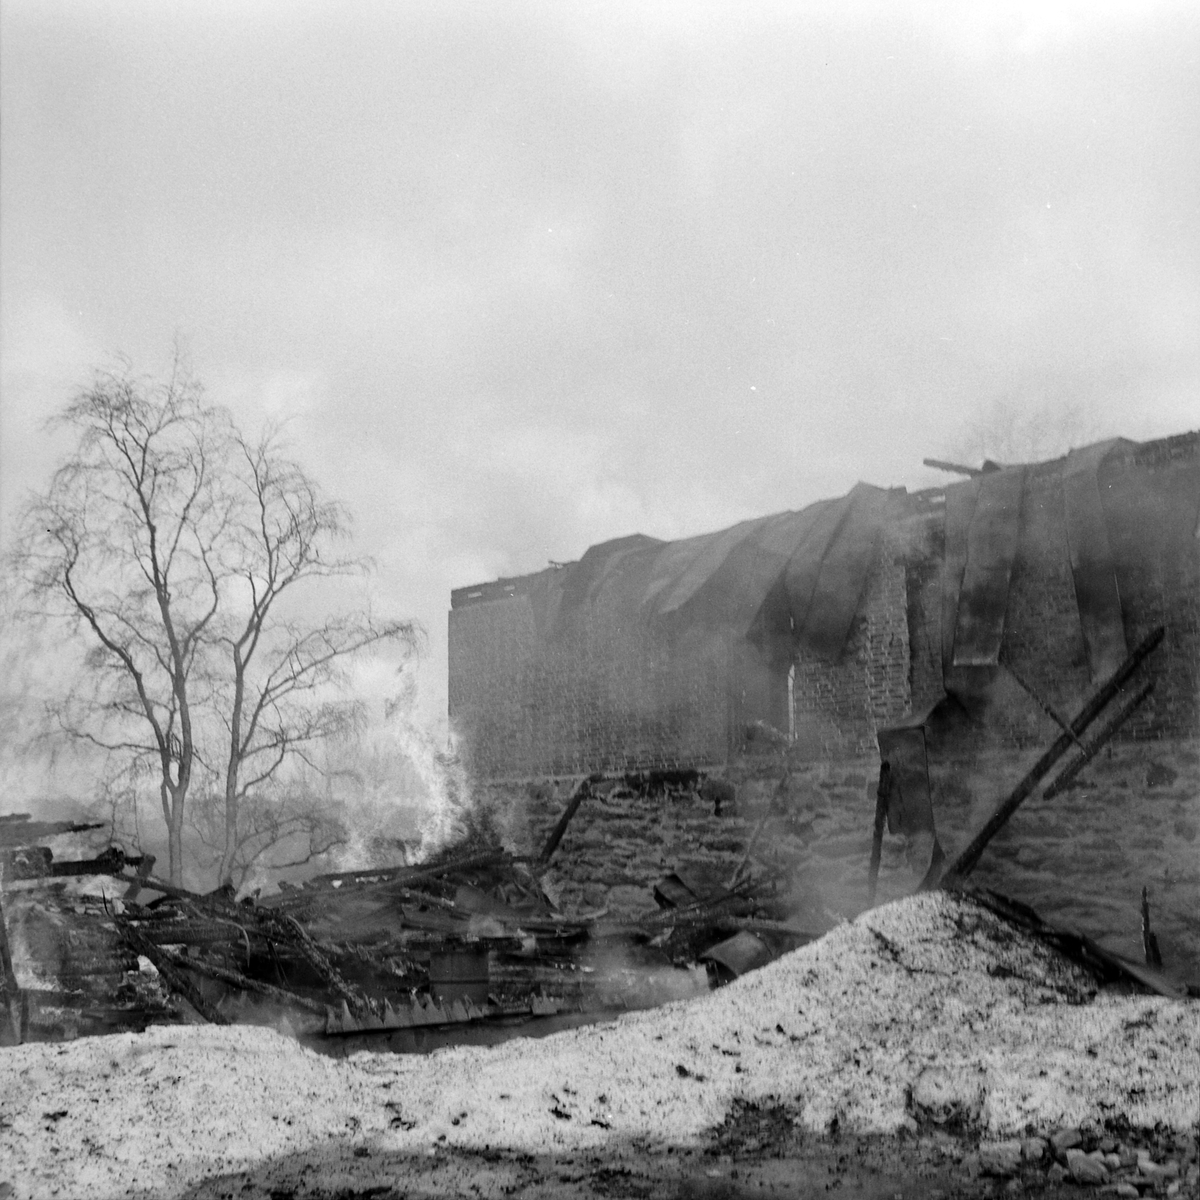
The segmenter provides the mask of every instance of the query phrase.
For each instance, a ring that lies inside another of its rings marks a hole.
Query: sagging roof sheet
[[[776,621],[789,617],[794,638],[832,661],[841,654],[849,635],[893,493],[861,483],[843,498],[818,502],[802,510],[745,521],[722,531],[673,542],[663,542],[639,535],[592,546],[578,563],[540,575],[528,591],[540,633],[551,639],[561,634],[576,615],[590,606],[633,614],[678,632],[691,628],[721,629],[734,635],[754,636],[770,609]]]

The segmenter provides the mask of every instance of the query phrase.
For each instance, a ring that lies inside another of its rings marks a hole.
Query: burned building
[[[1162,909],[1166,940],[1200,975],[1200,935],[1186,914],[1200,905],[1200,537],[1200,434],[1190,433],[1151,442],[1105,441],[1044,463],[984,465],[945,487],[915,492],[859,484],[844,496],[673,543],[635,534],[592,547],[576,562],[454,591],[449,619],[450,716],[479,792],[508,814],[512,843],[536,853],[581,775],[608,776],[574,817],[555,859],[565,899],[612,908],[653,906],[653,882],[666,870],[694,880],[728,881],[749,863],[789,881],[804,921],[857,912],[865,904],[881,731],[916,722],[927,740],[929,788],[939,836],[950,854],[965,844],[1044,748],[1061,736],[1089,697],[1154,630],[1164,631],[1145,667],[1116,737],[1053,800],[1037,794],[992,842],[977,878],[1137,953],[1139,895],[1147,885]],[[914,888],[928,864],[903,836],[884,839],[880,900]]]
[[[1108,676],[1149,628],[1166,626],[1166,651],[1155,695],[1127,731],[1132,737],[1193,737],[1199,728],[1200,594],[1197,529],[1200,475],[1196,433],[1139,445],[1117,438],[1047,463],[988,467],[947,488],[914,493],[859,484],[845,496],[672,543],[634,534],[594,546],[577,562],[453,591],[450,618],[450,715],[476,777],[493,782],[609,771],[718,766],[737,760],[757,734],[776,732],[800,758],[852,757],[874,752],[877,730],[950,696],[994,742],[1020,746],[1039,738],[1043,714],[1025,693],[1030,689],[1052,707],[1068,708],[1094,683]]]

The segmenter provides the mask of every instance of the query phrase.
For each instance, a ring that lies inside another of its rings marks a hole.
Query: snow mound
[[[1153,997],[1093,998],[1087,975],[967,898],[934,892],[887,905],[713,994],[539,1040],[518,1040],[493,1048],[453,1048],[425,1057],[360,1054],[343,1063],[322,1058],[273,1031],[256,1028],[175,1027],[58,1045],[29,1045],[0,1053],[0,1160],[18,1195],[175,1195],[201,1178],[340,1140],[419,1154],[433,1146],[498,1147],[544,1152],[696,1143],[739,1102],[781,1105],[804,1128],[888,1133],[909,1122],[914,1105],[965,1115],[995,1136],[1123,1117],[1135,1126],[1189,1127],[1200,1104],[1200,1006]]]

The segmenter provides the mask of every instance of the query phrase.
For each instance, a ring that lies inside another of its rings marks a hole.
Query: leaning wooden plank
[[[1131,715],[1154,691],[1154,681],[1148,682],[1105,723],[1095,736],[1049,785],[1044,794],[1045,799],[1051,799],[1067,788],[1079,773],[1104,746]]]
[[[591,775],[578,784],[567,805],[551,833],[538,860],[542,865],[548,862],[563,837],[568,826],[584,800],[590,795],[592,785],[604,779],[602,775]]]
[[[323,1016],[326,1011],[326,1004],[245,976],[238,972],[199,958],[189,958],[164,948],[160,951],[172,964],[181,969],[196,972],[244,991],[250,991],[284,1003],[294,1005]]]
[[[282,935],[281,940],[292,941],[315,970],[332,988],[340,996],[357,1012],[365,1011],[368,1007],[362,994],[349,985],[333,965],[323,950],[310,936],[297,921],[290,917],[270,918],[268,923],[277,936]]]
[[[890,788],[890,763],[885,759],[881,763],[876,793],[876,804],[871,849],[868,871],[868,906],[874,906],[881,859],[882,842]]]
[[[246,929],[234,922],[222,920],[212,921],[185,920],[181,921],[161,920],[138,926],[148,939],[157,945],[197,945],[235,941],[241,941],[247,937]]]
[[[89,831],[106,827],[104,823],[79,823],[68,821],[51,822],[39,821],[32,821],[29,814],[11,814],[0,818],[0,847],[14,847],[33,844],[48,838],[63,834]]]
[[[1186,986],[1176,982],[1151,966],[1140,964],[1106,949],[1085,935],[1081,935],[1082,942],[1091,953],[1110,967],[1158,994],[1174,999],[1185,999],[1190,994]]]
[[[1190,995],[1188,988],[1149,966],[1145,966],[1107,949],[1085,934],[1048,922],[1029,906],[994,891],[963,887],[964,892],[1010,922],[1026,930],[1036,937],[1051,944],[1071,958],[1096,971],[1099,965],[1154,992],[1175,999],[1182,999]]]
[[[16,978],[8,938],[3,907],[0,903],[0,999],[3,1003],[3,1011],[0,1015],[0,1046],[20,1044],[23,1036],[23,1024],[22,1015],[24,1008],[21,991]]]
[[[184,976],[177,971],[167,951],[151,942],[129,922],[119,920],[119,926],[129,945],[153,964],[169,988],[180,995],[209,1023],[222,1025],[229,1024],[228,1019]]]
[[[1140,643],[1108,682],[1095,693],[1071,724],[1070,732],[1063,732],[1038,760],[1013,791],[998,807],[969,845],[942,872],[940,865],[931,867],[919,890],[926,890],[938,886],[951,887],[973,870],[987,845],[1063,754],[1090,725],[1142,663],[1163,640],[1165,629],[1160,625]]]
[[[496,865],[510,860],[511,856],[504,852],[493,852],[442,861],[436,864],[422,864],[376,869],[360,869],[351,871],[323,874],[308,881],[306,888],[316,890],[339,884],[343,887],[348,884],[426,881],[452,872]]]

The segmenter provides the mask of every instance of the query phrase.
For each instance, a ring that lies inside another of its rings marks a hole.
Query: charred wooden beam
[[[93,875],[120,875],[127,861],[123,849],[111,846],[94,858],[86,860],[69,860],[50,863],[48,874],[54,877],[71,877]]]
[[[24,1007],[22,995],[15,974],[8,937],[3,906],[0,902],[0,1001],[3,1005],[3,1010],[0,1014],[0,1045],[16,1045],[23,1041],[23,1017]]]
[[[1154,681],[1148,682],[1105,723],[1095,736],[1049,785],[1043,795],[1049,800],[1064,790],[1072,783],[1079,773],[1096,755],[1140,705],[1150,696],[1154,689]]]
[[[177,970],[168,952],[145,937],[140,931],[127,921],[119,920],[119,925],[130,946],[153,964],[167,985],[181,996],[209,1023],[221,1025],[229,1024],[228,1019],[183,975]]]
[[[326,1004],[246,976],[236,971],[201,958],[191,958],[161,947],[161,954],[179,969],[195,972],[243,991],[249,991],[286,1004],[294,1005],[324,1017],[326,1010]]]
[[[544,866],[550,859],[565,833],[567,828],[585,799],[590,796],[593,784],[603,781],[603,775],[594,774],[581,781],[577,786],[549,837],[538,859],[539,864]]]
[[[145,882],[150,876],[156,861],[156,856],[149,854],[144,854],[137,865],[136,878],[130,883],[122,898],[129,903],[136,900]],[[128,859],[127,864],[132,865],[134,860]]]
[[[868,875],[868,905],[874,905],[881,859],[882,843],[888,803],[888,796],[891,785],[891,776],[890,763],[885,759],[881,763],[876,795],[876,803]]]
[[[1157,938],[1151,927],[1148,888],[1143,886],[1141,896],[1141,922],[1144,956],[1146,965],[1152,968],[1161,968],[1163,964]]]
[[[940,864],[933,865],[921,886],[921,891],[937,886],[954,887],[973,870],[987,845],[1072,744],[1091,724],[1145,660],[1163,640],[1166,628],[1159,626],[1140,643],[1111,678],[1097,691],[1071,723],[1070,731],[1062,733],[1037,761],[1008,797],[999,805],[980,831],[943,872]]]
[[[1082,744],[1070,725],[1049,702],[1045,700],[1021,674],[1008,662],[1001,660],[999,665],[1006,671],[1054,723],[1071,738],[1075,745],[1082,748]]]
[[[318,896],[347,891],[350,886],[372,887],[430,881],[455,872],[473,870],[506,864],[518,861],[506,852],[489,852],[433,864],[380,869],[367,869],[327,874],[315,877],[299,891],[288,896],[282,906],[307,902]]]
[[[63,834],[89,831],[106,827],[104,823],[80,823],[69,821],[48,822],[30,820],[30,814],[11,814],[0,817],[0,847],[13,847],[31,845],[47,838]]]
[[[922,461],[925,466],[950,473],[974,477],[980,476],[985,473],[982,469],[931,458],[924,458]]]
[[[248,935],[243,927],[232,921],[216,921],[158,921],[142,923],[138,927],[147,939],[157,945],[200,945],[245,940]]]
[[[291,943],[297,947],[309,964],[328,985],[358,1013],[369,1008],[365,997],[348,983],[334,966],[324,951],[294,918],[287,916],[266,918],[277,943]]]

